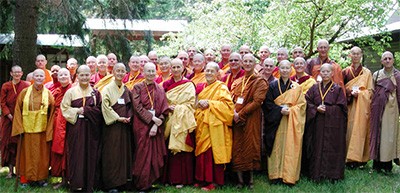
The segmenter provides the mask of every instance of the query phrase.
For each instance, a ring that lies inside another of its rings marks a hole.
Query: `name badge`
[[[353,86],[352,89],[354,91],[359,91],[359,86]]]
[[[280,106],[283,108],[288,108],[288,105],[284,104]]]
[[[119,98],[117,102],[119,104],[125,104],[125,102],[123,98]]]
[[[80,114],[79,113],[78,118],[84,118],[84,115]]]
[[[156,110],[152,109],[148,111],[153,115],[154,117],[155,115],[155,111]]]
[[[322,78],[319,74],[317,77],[317,80],[315,81],[320,82],[322,81]]]
[[[236,102],[238,104],[243,104],[244,100],[244,98],[243,97],[239,97]]]

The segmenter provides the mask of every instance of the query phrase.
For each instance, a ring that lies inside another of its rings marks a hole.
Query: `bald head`
[[[277,51],[277,57],[278,63],[279,63],[284,60],[288,60],[288,50],[285,48],[279,48]]]
[[[157,53],[156,51],[150,51],[148,54],[148,56],[149,60],[155,64],[159,63],[158,62],[158,58]]]
[[[40,74],[44,75],[46,73],[41,69],[37,69],[33,71],[33,76]]]
[[[286,60],[281,60],[283,61],[279,62],[279,67],[281,68],[283,66],[291,66],[291,65],[290,61]]]
[[[292,58],[294,59],[298,57],[303,57],[303,58],[305,57],[303,48],[299,47],[295,47],[292,51]]]
[[[182,60],[176,58],[172,60],[171,61],[171,65],[181,65],[179,66],[183,67],[183,63]]]
[[[117,69],[118,68],[122,68],[126,70],[126,68],[124,64],[122,63],[118,63],[114,65],[113,70]]]
[[[155,69],[156,67],[154,63],[149,62],[145,64],[143,68],[144,70],[145,71],[151,69]]]
[[[78,67],[77,72],[78,74],[86,72],[89,72],[90,74],[90,68],[86,65],[82,65]]]
[[[333,68],[331,64],[327,63],[323,63],[325,64],[321,65],[320,71],[327,70],[332,71]]]
[[[219,65],[217,63],[213,62],[209,62],[208,64],[207,62],[206,68],[212,68],[217,72],[220,70]]]
[[[242,45],[239,49],[239,53],[242,57],[243,56],[247,54],[251,53],[250,47],[247,45]]]

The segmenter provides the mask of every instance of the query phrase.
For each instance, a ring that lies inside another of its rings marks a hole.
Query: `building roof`
[[[37,41],[37,45],[46,46],[57,46],[78,47],[84,47],[86,42],[88,42],[88,38],[85,38],[85,42],[78,36],[77,35],[73,35],[53,34],[38,34]],[[14,34],[0,34],[0,44],[8,44],[13,42],[14,38]]]

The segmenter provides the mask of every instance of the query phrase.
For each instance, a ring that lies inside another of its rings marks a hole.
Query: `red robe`
[[[98,72],[94,74],[93,74],[90,79],[90,84],[92,87],[97,84],[100,80],[106,76],[107,74],[103,76],[104,75],[102,75]]]
[[[228,71],[225,76],[221,78],[221,81],[225,83],[230,91],[231,89],[231,87],[234,81],[237,79],[242,78],[240,77],[244,76],[245,72],[243,69],[240,69],[240,70],[236,76],[234,77],[233,78],[231,70]]]
[[[1,107],[0,132],[0,137],[1,141],[0,145],[1,159],[1,163],[2,167],[8,166],[9,164],[16,165],[16,157],[17,143],[18,137],[11,137],[12,125],[12,121],[6,115],[10,114],[14,116],[14,110],[18,94],[25,88],[31,84],[28,82],[22,80],[13,87],[12,81],[8,81],[2,85],[0,97]],[[15,92],[14,90],[15,87]]]

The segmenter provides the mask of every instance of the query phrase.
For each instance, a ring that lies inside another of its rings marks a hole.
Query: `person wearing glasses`
[[[229,64],[230,68],[227,69],[230,69],[226,72],[225,76],[222,77],[221,80],[223,82],[227,85],[228,89],[231,90],[231,87],[234,81],[244,76],[245,72],[241,67],[242,63],[242,61],[241,57],[239,53],[233,52],[229,57]]]

